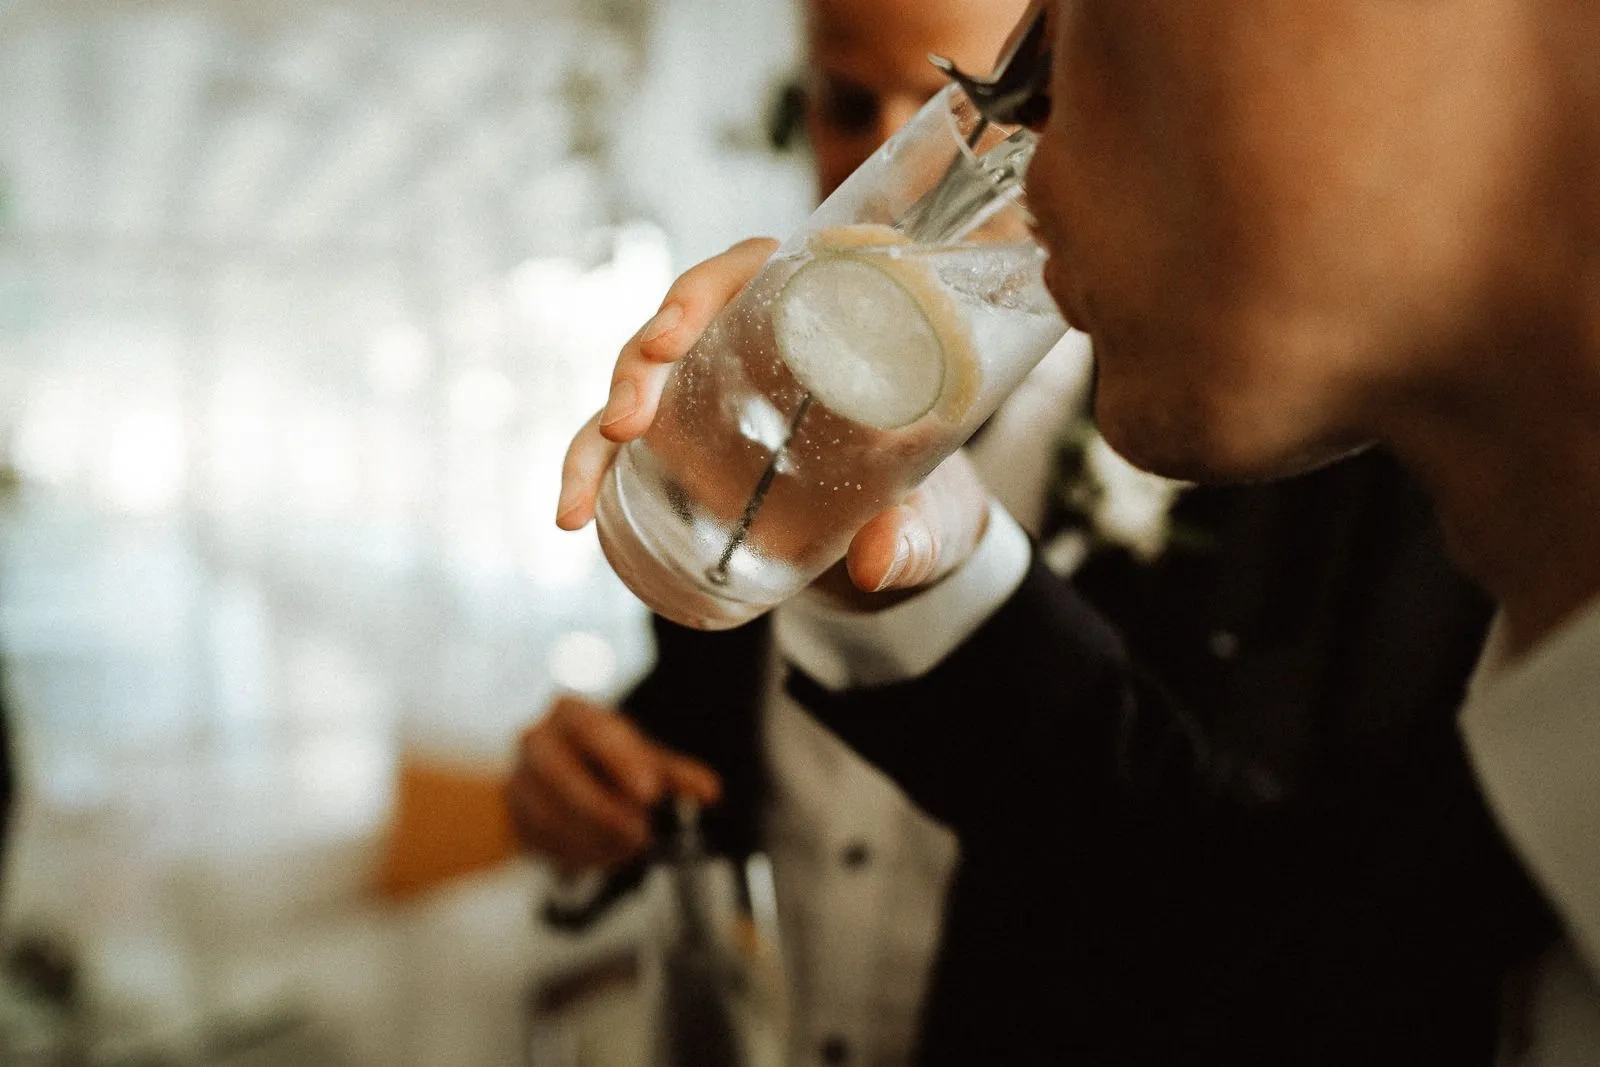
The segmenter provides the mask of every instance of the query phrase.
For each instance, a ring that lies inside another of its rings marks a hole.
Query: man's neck
[[[1521,656],[1600,597],[1600,358],[1573,358],[1568,375],[1539,376],[1561,361],[1543,360],[1517,368],[1529,372],[1523,382],[1488,392],[1484,404],[1458,409],[1452,416],[1417,420],[1393,442],[1398,455],[1418,474],[1432,495],[1458,563],[1490,592],[1502,608],[1508,654]]]

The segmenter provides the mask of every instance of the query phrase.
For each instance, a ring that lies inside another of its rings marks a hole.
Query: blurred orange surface
[[[500,772],[473,768],[409,752],[401,757],[394,816],[374,887],[379,896],[395,901],[406,900],[461,877],[493,868],[513,857],[518,849],[505,799],[506,778]]]

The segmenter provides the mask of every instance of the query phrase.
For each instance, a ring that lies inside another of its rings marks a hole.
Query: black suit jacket
[[[1501,974],[1551,935],[1550,919],[1483,808],[1454,729],[1454,714],[1487,625],[1490,605],[1447,565],[1426,503],[1386,456],[1374,452],[1277,486],[1190,490],[1177,517],[1211,534],[1211,550],[1169,553],[1151,568],[1114,555],[1097,558],[1069,587],[1037,566],[998,614],[930,675],[903,684],[833,695],[795,674],[789,688],[803,703],[960,835],[963,859],[948,904],[944,944],[925,1016],[920,1060],[927,1064],[1477,1064],[1493,1061]],[[651,732],[717,766],[729,786],[720,829],[730,850],[751,848],[763,782],[758,722],[764,628],[703,635],[661,626],[661,665],[627,705]]]

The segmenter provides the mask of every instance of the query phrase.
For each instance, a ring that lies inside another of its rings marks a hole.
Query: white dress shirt
[[[1491,639],[1461,715],[1461,729],[1483,789],[1503,829],[1562,920],[1567,937],[1537,963],[1530,990],[1507,1006],[1522,1017],[1509,1020],[1508,1033],[1520,1036],[1517,1046],[1503,1049],[1502,1063],[1519,1067],[1593,1067],[1600,1064],[1600,600],[1520,660],[1506,662],[1497,635]]]
[[[808,715],[774,683],[765,713],[765,748],[771,790],[764,824],[766,848],[773,862],[785,962],[793,995],[794,1064],[904,1065],[909,1061],[941,925],[945,891],[958,854],[955,835],[920,812],[889,780]]]
[[[765,714],[764,744],[771,788],[764,837],[774,867],[785,956],[795,994],[795,1063],[898,1067],[909,1062],[941,926],[944,895],[958,852],[953,834],[921,813],[894,784],[798,707],[783,691],[776,656]],[[1032,525],[1043,516],[1053,442],[1082,398],[1088,375],[1088,346],[1082,335],[1070,334],[1014,392],[970,455],[987,485]],[[905,677],[929,668],[978,624],[928,639],[945,622],[936,615],[921,617],[921,596],[907,601],[899,627],[916,638],[889,649],[869,634],[842,659],[823,664],[833,640],[849,640],[845,627],[814,643],[815,656],[804,664],[810,674],[835,687]],[[947,585],[970,592],[976,605],[999,604],[1020,580],[1030,555],[1026,534],[998,507],[982,549]],[[779,647],[802,641],[810,603],[803,597],[774,615]]]

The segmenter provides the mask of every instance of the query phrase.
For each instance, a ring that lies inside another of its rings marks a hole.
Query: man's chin
[[[1108,443],[1131,464],[1147,472],[1178,481],[1206,485],[1242,485],[1272,482],[1298,476],[1345,459],[1370,447],[1371,441],[1336,447],[1307,447],[1290,451],[1215,446],[1212,439],[1140,426],[1129,432],[1119,432],[1115,424],[1101,425],[1101,431]]]
[[[1156,402],[1148,397],[1130,406],[1109,402],[1102,390],[1096,395],[1096,415],[1099,431],[1110,446],[1135,467],[1166,478],[1200,484],[1228,485],[1266,482],[1291,477],[1325,466],[1370,447],[1367,440],[1312,441],[1259,436],[1241,432],[1227,423],[1222,412],[1202,412],[1194,404]]]

